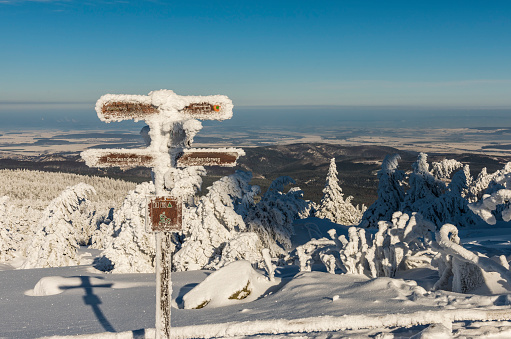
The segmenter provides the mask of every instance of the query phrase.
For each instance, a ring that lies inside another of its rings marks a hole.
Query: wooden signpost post
[[[165,186],[165,175],[171,168],[193,166],[235,166],[239,156],[244,155],[243,150],[234,148],[204,149],[190,149],[193,137],[203,126],[197,120],[223,120],[232,118],[232,102],[228,97],[219,95],[211,96],[180,96],[169,90],[153,91],[147,95],[104,95],[97,101],[96,111],[100,120],[107,122],[127,120],[144,120],[150,128],[148,134],[150,141],[146,149],[116,149],[86,150],[80,154],[89,167],[117,167],[124,169],[139,167],[147,167],[152,168],[155,188],[155,196],[149,199],[146,223],[146,228],[156,234],[156,338],[170,338],[171,318],[171,272],[172,266],[171,233],[182,230],[182,197],[170,197]]]

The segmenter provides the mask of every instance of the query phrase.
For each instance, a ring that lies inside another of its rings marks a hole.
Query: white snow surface
[[[277,266],[274,277],[281,282],[266,291],[258,300],[242,303],[237,301],[229,305],[196,309],[182,309],[184,296],[201,283],[208,285],[205,281],[212,271],[173,272],[172,333],[177,338],[202,338],[219,337],[242,338],[290,337],[297,338],[337,338],[352,337],[409,338],[416,334],[420,338],[433,337],[433,333],[448,333],[456,337],[481,337],[508,338],[511,333],[510,293],[487,295],[464,294],[440,290],[430,291],[438,277],[437,271],[430,267],[398,271],[395,278],[382,277],[374,279],[359,275],[328,274],[323,265],[313,266],[311,272],[298,272],[298,266]],[[81,338],[149,338],[154,334],[155,274],[106,274],[94,270],[88,265],[67,267],[17,270],[7,267],[0,274],[0,338],[33,338],[57,336],[77,336]],[[461,244],[471,250],[477,250],[491,256],[497,253],[511,254],[511,224],[500,222],[491,228],[477,229],[473,228],[460,231]],[[313,228],[323,235],[332,223],[315,218],[300,221],[295,239],[304,237]],[[25,293],[44,280],[44,290],[62,292],[44,296],[30,296]],[[339,226],[337,234],[344,234],[346,230]]]

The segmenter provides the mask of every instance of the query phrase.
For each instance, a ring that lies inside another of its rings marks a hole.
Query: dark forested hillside
[[[397,153],[401,155],[400,168],[405,171],[411,171],[410,165],[416,160],[417,152],[401,151],[394,148],[383,146],[342,146],[330,144],[302,144],[280,145],[250,148],[245,148],[246,156],[240,158],[237,169],[253,172],[253,184],[261,186],[263,192],[275,178],[286,174],[296,180],[297,184],[305,193],[305,198],[318,202],[321,198],[330,159],[335,156],[341,186],[345,195],[353,195],[355,204],[363,203],[367,205],[371,204],[376,198],[377,179],[376,173],[380,168],[382,159],[388,154]],[[149,169],[140,168],[124,171],[117,169],[96,169],[87,167],[78,155],[55,154],[34,157],[20,156],[4,156],[0,160],[0,168],[7,168],[11,169],[20,168],[35,170],[106,176],[137,182],[149,181],[151,177]],[[429,154],[428,162],[439,161],[445,158],[454,159],[469,164],[474,176],[485,166],[491,172],[500,169],[504,163],[511,161],[511,157],[498,157],[481,154]],[[203,189],[222,176],[233,172],[233,168],[208,168],[208,176],[204,178]]]

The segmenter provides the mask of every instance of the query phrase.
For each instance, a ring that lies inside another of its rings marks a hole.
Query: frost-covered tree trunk
[[[287,249],[291,248],[291,237],[294,233],[293,223],[294,219],[307,217],[310,209],[309,203],[303,199],[303,193],[299,188],[293,187],[287,193],[283,193],[284,186],[295,183],[293,179],[287,176],[283,176],[274,180],[260,201],[254,208],[250,210],[245,220],[248,225],[249,230],[256,233],[262,241],[264,247],[269,249],[271,255],[275,257],[287,253]]]
[[[397,154],[393,154],[391,155],[387,155],[383,161],[381,170],[378,173],[379,184],[377,192],[378,198],[363,214],[360,226],[376,228],[379,221],[390,221],[394,212],[398,211],[405,197],[405,192],[403,187],[403,183],[405,176],[404,172],[398,169],[398,160],[402,158]]]
[[[345,225],[354,225],[360,222],[364,209],[364,205],[361,210],[350,203],[354,197],[350,196],[345,199],[341,188],[338,183],[338,173],[336,169],[335,158],[331,159],[329,170],[327,174],[326,183],[323,191],[324,195],[315,213],[315,216],[321,218],[330,220],[335,223]]]
[[[89,196],[96,193],[95,189],[91,186],[84,183],[81,183],[68,188],[58,197],[53,200],[44,211],[42,218],[37,226],[37,230],[31,242],[27,246],[25,254],[27,259],[21,268],[37,268],[67,266],[77,265],[80,262],[77,256],[78,240],[79,235],[71,218],[74,212],[78,210],[82,204],[84,204]]]

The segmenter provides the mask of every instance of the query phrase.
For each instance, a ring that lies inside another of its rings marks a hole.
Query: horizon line
[[[313,104],[306,104],[302,105],[296,104],[279,104],[275,105],[235,105],[234,108],[261,109],[295,109],[299,108],[303,109],[320,108],[341,108],[348,109],[357,108],[390,109],[511,109],[511,105],[487,105],[489,104],[473,105],[435,104],[321,104],[317,105]],[[30,105],[54,105],[58,106],[71,105],[91,105],[91,108],[95,108],[95,102],[91,101],[69,101],[65,102],[61,101],[0,101],[0,105],[11,105],[15,106]]]

